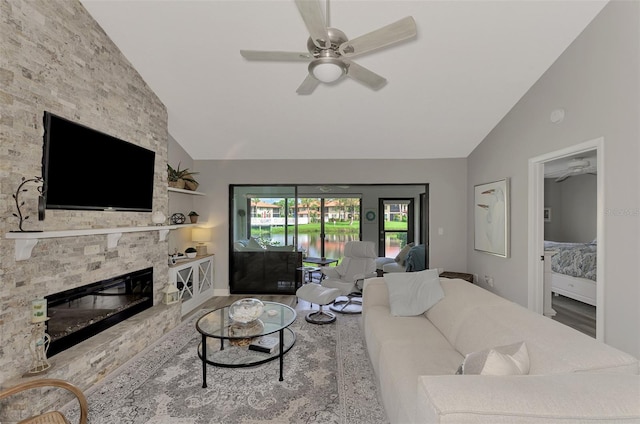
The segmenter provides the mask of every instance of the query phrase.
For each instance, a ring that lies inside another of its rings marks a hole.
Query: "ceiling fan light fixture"
[[[320,82],[329,84],[337,81],[345,75],[347,70],[345,64],[341,61],[334,58],[320,58],[313,61],[309,64],[309,73]]]

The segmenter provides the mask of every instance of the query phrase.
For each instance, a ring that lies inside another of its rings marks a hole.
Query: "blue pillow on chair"
[[[406,272],[411,272],[422,271],[426,269],[426,248],[424,244],[420,244],[411,248],[408,253],[406,261]]]

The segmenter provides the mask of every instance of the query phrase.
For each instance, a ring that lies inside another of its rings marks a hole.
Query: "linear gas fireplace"
[[[47,332],[52,339],[47,356],[52,356],[79,343],[144,310],[153,306],[153,267],[145,269],[94,283],[47,296],[47,311],[50,318],[47,322]]]

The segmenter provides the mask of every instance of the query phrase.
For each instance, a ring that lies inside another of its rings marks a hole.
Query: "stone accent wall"
[[[125,361],[137,353],[142,351],[180,322],[180,304],[167,305],[160,304],[146,310],[51,358],[52,369],[46,374],[46,378],[58,378],[70,381],[82,388],[89,387],[115,370]],[[58,409],[74,399],[74,396],[63,390],[42,390],[41,392],[31,391],[12,397],[10,401],[0,401],[0,422],[10,424],[27,418],[37,411]],[[5,382],[8,387],[28,380],[19,377]],[[39,377],[28,377],[31,379]]]
[[[131,357],[179,321],[179,308],[167,308],[159,304],[162,290],[168,278],[167,241],[159,242],[158,232],[124,233],[115,249],[107,249],[107,235],[48,239],[43,239],[34,248],[30,260],[14,261],[14,241],[5,239],[6,232],[18,229],[18,220],[11,215],[16,211],[12,196],[22,179],[41,175],[44,110],[155,151],[156,155],[153,209],[167,214],[166,166],[168,137],[166,108],[99,26],[77,0],[0,0],[0,386],[16,381],[29,367],[30,303],[32,299],[147,267],[154,266],[154,306],[147,315],[164,308],[170,311],[161,325],[148,317],[149,331],[120,334],[115,346],[109,343],[102,344],[103,353],[80,345],[62,354],[73,366],[54,356],[55,368],[48,374],[69,380],[85,389]],[[20,198],[26,202],[24,209],[31,218],[25,222],[24,228],[30,230],[56,230],[142,226],[151,225],[151,213],[48,210],[44,222],[37,221],[36,186],[29,186]],[[98,254],[85,254],[86,247],[96,247]],[[114,163],[113,173],[127,172]],[[69,181],[69,189],[74,190],[74,181]]]

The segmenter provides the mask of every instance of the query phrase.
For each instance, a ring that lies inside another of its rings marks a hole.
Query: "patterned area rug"
[[[284,381],[278,381],[279,371],[278,360],[251,368],[233,368],[207,367],[207,388],[202,388],[202,364],[196,352],[201,337],[195,328],[195,321],[205,312],[202,311],[169,333],[86,393],[90,407],[89,420],[90,424],[141,423],[157,424],[276,423],[369,424],[388,423],[382,406],[379,401],[375,378],[365,348],[359,324],[360,315],[339,315],[335,325],[315,325],[305,322],[306,311],[301,311],[291,327],[297,335],[296,343],[284,358]],[[66,412],[73,423],[77,422],[78,412],[76,407]]]

